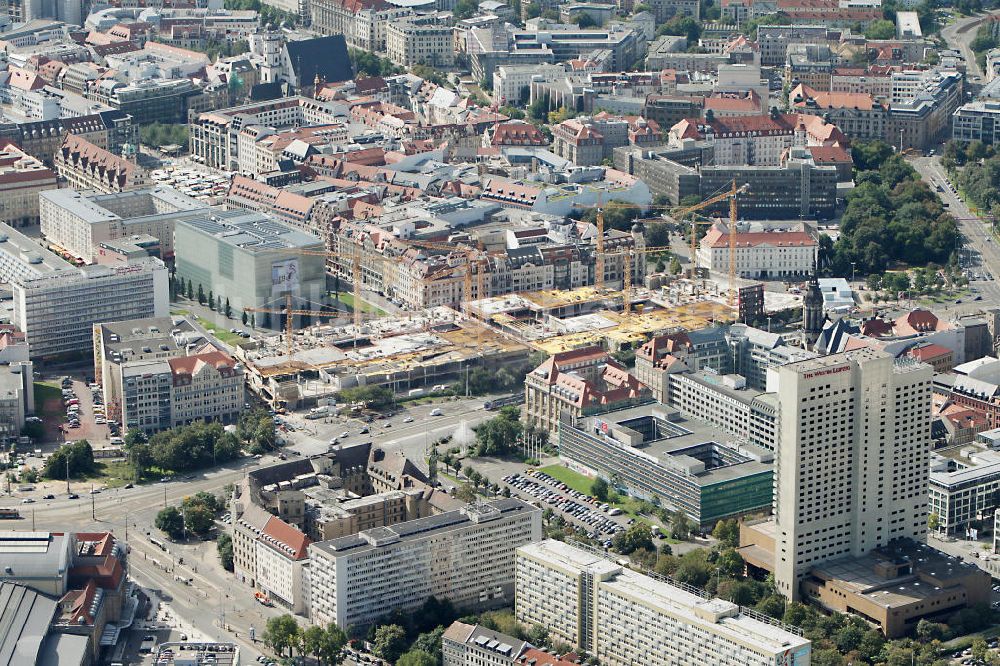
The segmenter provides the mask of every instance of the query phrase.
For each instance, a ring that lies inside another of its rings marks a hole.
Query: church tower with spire
[[[821,290],[819,286],[816,265],[814,261],[812,274],[803,299],[803,317],[802,324],[805,346],[810,347],[815,343],[822,331],[824,320],[823,306],[824,302]]]

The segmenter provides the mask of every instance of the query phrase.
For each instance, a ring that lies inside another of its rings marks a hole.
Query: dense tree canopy
[[[383,58],[366,51],[353,48],[349,50],[349,56],[354,67],[355,72],[360,76],[366,76],[370,77],[381,76],[389,76],[402,73],[404,70],[394,64],[387,58]]]
[[[958,231],[955,220],[946,212],[937,196],[918,176],[902,157],[893,154],[883,159],[884,151],[878,144],[859,148],[863,164],[874,168],[859,172],[857,187],[847,196],[847,206],[841,221],[841,234],[833,249],[833,268],[835,273],[843,275],[851,271],[852,262],[857,272],[864,274],[884,272],[887,267],[896,264],[918,266],[930,263],[946,264],[954,250]]]
[[[886,40],[894,38],[896,30],[895,25],[892,21],[883,19],[874,21],[868,26],[864,32],[866,38],[873,40]]]
[[[50,479],[67,479],[67,472],[70,478],[78,477],[94,473],[95,465],[92,447],[87,440],[80,440],[73,443],[64,445],[47,458],[43,472],[43,476]]]
[[[196,470],[233,459],[239,455],[240,449],[239,442],[235,436],[225,431],[221,423],[197,421],[189,425],[175,428],[152,435],[148,443],[150,461],[162,470],[181,471]]]
[[[395,403],[395,398],[394,394],[390,389],[379,386],[362,386],[341,390],[336,396],[338,402],[349,403],[359,402],[372,409],[380,409],[391,406]]]
[[[156,123],[140,126],[140,142],[144,145],[156,148],[169,145],[178,145],[186,149],[188,142],[188,129],[187,125],[180,125]]]
[[[481,456],[492,456],[506,454],[516,446],[517,442],[523,431],[518,408],[514,407],[503,407],[497,416],[482,423],[475,428],[477,452]]]

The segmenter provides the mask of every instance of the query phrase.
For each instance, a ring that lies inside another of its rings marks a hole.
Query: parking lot
[[[523,474],[511,474],[502,479],[510,488],[539,500],[571,523],[580,525],[586,530],[587,536],[603,543],[606,547],[610,546],[611,537],[625,529],[623,525],[613,520],[612,516],[621,514],[620,509],[611,508],[591,496],[572,490],[547,474],[536,470],[531,470]]]
[[[952,653],[952,663],[964,666],[987,666],[990,662],[976,659],[972,657],[972,650],[969,648]],[[991,638],[986,641],[986,646],[992,657],[996,657],[996,651],[1000,642],[997,638]]]
[[[89,385],[82,380],[66,377],[61,379],[61,394],[65,421],[61,426],[67,441],[85,439],[97,446],[101,446],[108,442],[110,437],[120,435],[118,424],[114,422],[109,423],[107,416],[102,394],[96,385]]]

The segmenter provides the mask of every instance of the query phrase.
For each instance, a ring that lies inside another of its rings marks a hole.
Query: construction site
[[[472,316],[487,323],[499,333],[549,355],[587,346],[599,345],[611,350],[637,347],[655,335],[684,330],[694,330],[735,321],[735,312],[716,291],[689,295],[680,289],[673,294],[667,289],[652,290],[641,288],[632,290],[629,309],[625,311],[623,291],[587,287],[573,290],[533,292],[494,297],[471,302],[467,309]],[[685,279],[677,279],[675,283],[690,283]]]
[[[605,247],[603,211],[597,214],[596,276],[606,275],[605,262],[613,258],[622,262],[621,279],[615,283],[597,279],[598,284],[567,289],[546,289],[461,300],[461,310],[443,304],[402,314],[371,318],[355,309],[350,323],[329,319],[331,312],[296,310],[289,295],[284,310],[284,332],[240,346],[235,355],[244,363],[250,387],[273,407],[296,409],[325,403],[341,390],[362,386],[382,386],[398,393],[439,388],[461,379],[474,369],[526,364],[530,352],[541,351],[548,355],[596,344],[610,350],[635,349],[655,335],[694,330],[748,319],[746,306],[751,295],[755,302],[754,316],[795,306],[793,295],[764,293],[762,286],[736,278],[731,260],[728,275],[712,279],[694,263],[686,275],[645,275],[645,284],[633,284],[633,262],[644,267],[653,253],[670,249],[657,247]],[[424,250],[455,251],[468,255],[458,280],[463,294],[487,294],[479,249],[419,241]],[[336,251],[315,252],[335,261],[331,271],[350,275],[355,303],[361,303],[365,264],[359,239]],[[736,219],[735,198],[743,190],[734,182],[729,190],[694,206],[670,211],[681,218],[714,202],[729,200],[731,224]],[[315,316],[320,323],[296,331],[291,322],[294,316]],[[385,269],[399,264],[381,256],[379,263]],[[690,227],[707,224],[691,218]],[[692,258],[696,256],[692,232]]]
[[[276,335],[236,347],[235,356],[244,363],[248,384],[260,397],[275,408],[298,409],[324,403],[341,390],[361,386],[384,386],[398,393],[419,389],[429,390],[434,386],[459,380],[476,367],[492,368],[526,363],[531,348],[447,307],[437,307],[397,317],[386,317],[366,321],[363,326],[328,324],[318,324],[298,331],[291,337]]]

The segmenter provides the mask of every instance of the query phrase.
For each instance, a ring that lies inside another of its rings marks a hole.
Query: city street
[[[167,542],[168,553],[148,541],[147,532],[163,538],[152,526],[156,514],[165,504],[179,504],[184,497],[202,491],[220,493],[227,484],[235,482],[257,463],[272,464],[277,460],[270,456],[260,461],[246,459],[227,467],[195,475],[187,481],[148,484],[130,489],[119,488],[92,495],[86,494],[75,500],[67,499],[65,492],[58,492],[56,500],[39,501],[29,507],[21,506],[16,498],[0,500],[0,506],[17,505],[25,520],[8,527],[46,531],[94,531],[109,530],[127,541],[131,551],[130,575],[141,585],[168,597],[173,614],[211,639],[238,641],[252,660],[259,653],[248,639],[251,624],[260,632],[268,616],[280,614],[277,610],[264,608],[255,602],[249,590],[240,590],[233,585],[231,575],[220,568],[214,542],[192,542],[180,545]],[[217,625],[223,613],[230,632],[221,631]],[[191,579],[190,584],[176,578]],[[35,494],[43,491],[40,485]]]
[[[981,302],[968,300],[955,306],[934,307],[935,311],[945,312],[950,311],[956,314],[966,314],[982,310],[987,305],[994,305],[1000,303],[1000,285],[993,279],[982,279],[985,274],[995,277],[1000,276],[1000,248],[992,235],[989,224],[975,217],[965,204],[951,188],[945,172],[937,156],[928,157],[916,156],[907,159],[933,191],[940,185],[943,189],[937,193],[949,211],[956,219],[963,237],[963,265],[970,267],[979,274],[981,279],[970,281],[970,286],[975,289],[982,298]]]
[[[978,78],[982,73],[976,61],[975,55],[969,47],[969,45],[976,35],[979,25],[987,18],[988,14],[984,14],[959,19],[941,29],[941,36],[950,47],[960,51],[967,66],[967,74],[973,78]]]
[[[256,460],[249,457],[217,469],[190,474],[173,481],[147,484],[133,488],[116,488],[89,495],[91,483],[72,482],[72,491],[80,494],[79,499],[68,500],[64,482],[37,483],[32,491],[16,491],[0,500],[0,506],[14,506],[20,510],[23,520],[9,523],[8,528],[58,531],[110,530],[127,541],[131,551],[131,577],[142,586],[155,591],[178,623],[207,639],[238,641],[248,662],[256,658],[261,649],[249,640],[251,626],[259,635],[268,617],[282,614],[280,609],[263,607],[255,601],[251,589],[235,586],[232,575],[221,568],[214,541],[191,540],[183,544],[171,543],[153,525],[156,514],[164,505],[178,505],[184,497],[203,491],[221,494],[225,485],[236,482],[251,469],[281,462],[275,454]],[[280,417],[295,430],[281,433],[287,444],[279,454],[308,456],[328,451],[330,440],[346,430],[350,435],[340,441],[347,444],[369,440],[388,451],[400,450],[426,471],[425,450],[436,440],[460,431],[472,437],[472,427],[496,414],[481,408],[486,397],[449,400],[397,409],[394,417],[367,424],[355,418],[331,417],[309,421],[300,413]],[[149,540],[149,534],[167,543],[165,552]],[[429,416],[434,408],[442,410],[441,416]],[[45,494],[55,494],[56,500],[42,500]],[[364,425],[371,431],[366,435],[359,434]],[[29,505],[20,503],[29,498],[35,501]],[[219,629],[222,622],[229,630]]]

